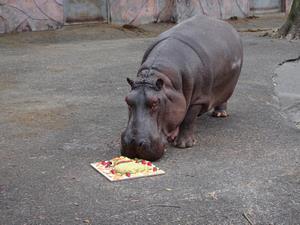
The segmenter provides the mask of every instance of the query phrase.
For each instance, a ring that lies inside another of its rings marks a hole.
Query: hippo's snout
[[[139,148],[146,148],[149,144],[150,146],[149,142],[144,139],[136,140],[135,138],[126,136],[124,138],[124,144],[126,145],[130,145],[135,146]]]
[[[121,137],[121,154],[124,156],[131,158],[138,158],[147,160],[152,161],[159,160],[157,159],[161,158],[164,152],[164,144],[162,144],[162,142],[159,138],[155,140],[149,140],[145,138],[136,138],[123,132],[123,133]]]

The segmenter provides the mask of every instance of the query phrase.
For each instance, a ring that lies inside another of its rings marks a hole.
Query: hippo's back
[[[207,71],[211,71],[213,77],[218,76],[222,73],[224,73],[224,69],[229,65],[237,65],[241,68],[242,60],[242,44],[239,35],[233,27],[226,22],[205,16],[198,15],[186,20],[161,34],[158,37],[146,52],[143,58],[142,63],[146,60],[151,51],[162,42],[172,39],[176,39],[192,49],[199,57],[202,64],[206,67]]]
[[[236,31],[231,25],[226,22],[205,16],[195,16],[177,25],[171,29],[163,33],[159,37],[159,39],[162,40],[166,38],[174,38],[179,40],[190,46],[199,56],[204,65],[209,67],[214,71],[214,75],[218,75],[219,69],[224,71],[224,65],[234,63],[241,65],[242,61],[242,44],[239,35]]]
[[[237,44],[237,42],[240,42],[240,38],[238,34],[234,28],[228,23],[221,20],[216,19],[206,16],[197,15],[188,19],[183,22],[164,32],[159,36],[159,39],[167,37],[179,37],[184,38],[188,41],[194,41],[201,40],[201,45],[211,44],[212,39],[216,43],[231,44],[229,43]]]

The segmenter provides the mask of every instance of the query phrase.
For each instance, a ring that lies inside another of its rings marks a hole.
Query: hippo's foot
[[[193,146],[196,142],[196,141],[193,134],[191,132],[185,131],[181,131],[175,140],[173,144],[175,144],[173,145],[179,148],[188,148]]]
[[[211,116],[216,117],[227,117],[228,115],[227,110],[226,112],[227,107],[227,103],[224,103],[219,106],[216,106],[214,109],[214,110],[211,115]]]

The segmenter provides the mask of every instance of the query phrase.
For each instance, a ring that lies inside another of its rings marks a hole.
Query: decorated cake
[[[94,163],[90,165],[111,181],[115,181],[136,178],[163,174],[166,173],[154,165],[149,161],[144,160],[140,159],[132,159],[122,156],[111,159],[111,160],[107,161],[102,161]]]

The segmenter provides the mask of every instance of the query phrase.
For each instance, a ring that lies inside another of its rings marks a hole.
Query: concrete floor
[[[55,39],[43,39],[38,32],[0,37],[0,225],[17,224],[171,224],[250,224],[246,217],[254,224],[300,224],[300,179],[299,160],[300,152],[299,130],[288,125],[286,119],[281,116],[278,99],[274,93],[272,78],[279,62],[299,56],[300,42],[291,42],[260,37],[252,33],[242,33],[245,52],[244,66],[236,91],[229,104],[230,117],[223,119],[212,118],[207,114],[197,120],[197,145],[190,149],[178,149],[170,147],[164,157],[156,164],[167,172],[162,176],[115,183],[111,183],[92,169],[89,164],[98,160],[109,159],[118,155],[120,134],[127,122],[127,112],[124,97],[129,90],[125,77],[134,78],[144,51],[151,42],[149,38],[106,40],[97,39],[97,34],[91,38],[86,35],[61,38],[58,33]]]

